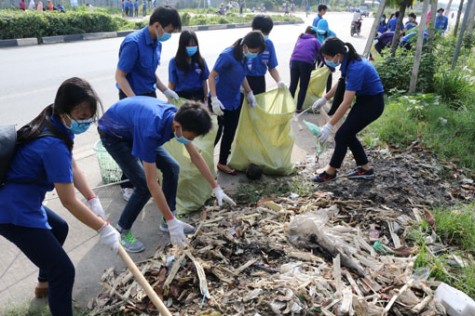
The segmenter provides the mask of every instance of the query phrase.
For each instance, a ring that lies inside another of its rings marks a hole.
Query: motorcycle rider
[[[352,24],[353,25],[354,23],[356,33],[359,35],[361,30],[362,18],[361,14],[360,9],[356,9],[353,15]]]

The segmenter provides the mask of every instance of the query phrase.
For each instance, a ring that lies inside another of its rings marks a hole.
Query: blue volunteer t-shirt
[[[248,73],[246,60],[242,61],[236,60],[233,54],[233,47],[228,47],[219,56],[213,68],[219,75],[216,79],[217,82],[216,89],[217,96],[227,110],[236,110],[240,105],[240,87],[245,77]]]
[[[6,184],[0,188],[0,223],[34,228],[51,229],[50,225],[48,224],[46,212],[42,204],[45,198],[46,192],[54,190],[54,183],[73,183],[72,162],[72,154],[67,147],[63,140],[52,136],[45,136],[36,139],[23,145],[18,148],[6,177]],[[61,123],[55,122],[61,131],[72,138],[74,136]],[[14,183],[10,181],[35,180],[34,183]]]
[[[126,73],[127,73],[126,77],[131,87],[135,94],[143,94],[155,91],[156,77],[156,70],[160,62],[162,45],[160,41],[151,39],[147,26],[142,29],[126,36],[120,47],[119,54],[119,60],[117,68]]]
[[[203,89],[203,81],[207,81],[209,74],[209,70],[207,64],[203,59],[204,65],[204,72],[200,67],[199,63],[192,63],[189,71],[187,72],[183,70],[178,69],[177,67],[175,58],[172,58],[169,63],[169,81],[175,84],[175,92],[188,91],[194,91]]]
[[[341,72],[345,74],[346,86],[345,90],[350,91],[355,91],[357,96],[377,95],[377,94],[385,92],[380,78],[377,72],[372,63],[371,63],[365,59],[358,61],[351,61],[346,69],[342,66]],[[342,63],[342,65],[346,65],[348,57],[346,53]]]
[[[271,40],[267,39],[265,42],[265,50],[255,58],[247,61],[248,67],[248,76],[264,76],[268,70],[273,69],[277,67],[278,63],[277,59],[274,45]]]
[[[162,145],[175,136],[172,130],[172,124],[177,108],[174,106],[158,99],[145,96],[134,96],[119,101],[110,107],[98,122],[99,129],[110,135],[132,141],[132,155],[143,161],[150,163],[155,163],[156,157],[155,149]]]

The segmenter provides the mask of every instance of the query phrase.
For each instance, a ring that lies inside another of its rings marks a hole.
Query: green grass
[[[441,159],[456,161],[459,167],[475,170],[475,159],[472,158],[475,151],[475,109],[474,105],[458,110],[454,110],[441,102],[433,95],[427,94],[408,97],[392,97],[387,100],[385,110],[382,116],[368,127],[363,138],[368,145],[380,145],[374,142],[375,138],[389,145],[404,147],[417,140],[421,142],[424,147],[430,150]]]

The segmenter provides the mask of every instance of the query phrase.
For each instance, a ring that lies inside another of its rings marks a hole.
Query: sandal
[[[230,168],[226,165],[224,165],[218,164],[217,167],[218,170],[226,174],[231,175],[233,176],[237,174],[236,170]]]

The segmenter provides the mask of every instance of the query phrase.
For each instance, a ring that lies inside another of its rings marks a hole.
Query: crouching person
[[[171,243],[181,247],[185,245],[187,241],[186,235],[194,232],[194,227],[175,218],[175,210],[179,171],[179,166],[175,159],[161,146],[174,138],[186,147],[192,161],[209,183],[221,206],[223,199],[234,206],[234,201],[226,195],[215,180],[206,163],[192,143],[194,138],[207,134],[212,127],[210,115],[201,103],[189,101],[184,104],[178,109],[174,106],[155,98],[140,96],[123,99],[112,106],[99,121],[99,132],[103,145],[134,186],[135,190],[123,210],[116,228],[121,232],[121,243],[128,252],[140,252],[144,250],[144,244],[132,234],[131,227],[148,200],[152,196],[163,217],[160,227],[161,231],[169,232]],[[157,167],[162,172],[163,178],[161,187],[157,180],[158,175]]]
[[[51,313],[55,316],[72,316],[72,294],[75,272],[73,264],[62,246],[68,234],[68,224],[49,208],[42,204],[48,191],[56,190],[62,205],[66,208],[79,220],[99,233],[101,242],[118,252],[120,234],[104,220],[104,212],[99,201],[87,184],[72,155],[75,134],[80,134],[86,131],[94,120],[98,106],[98,97],[87,82],[78,78],[72,78],[63,82],[57,92],[54,103],[45,108],[35,119],[18,131],[18,147],[0,190],[0,234],[13,243],[39,268],[38,284],[35,290],[35,296],[39,298],[47,296]],[[76,196],[75,187],[88,201],[88,205],[83,204]]]

